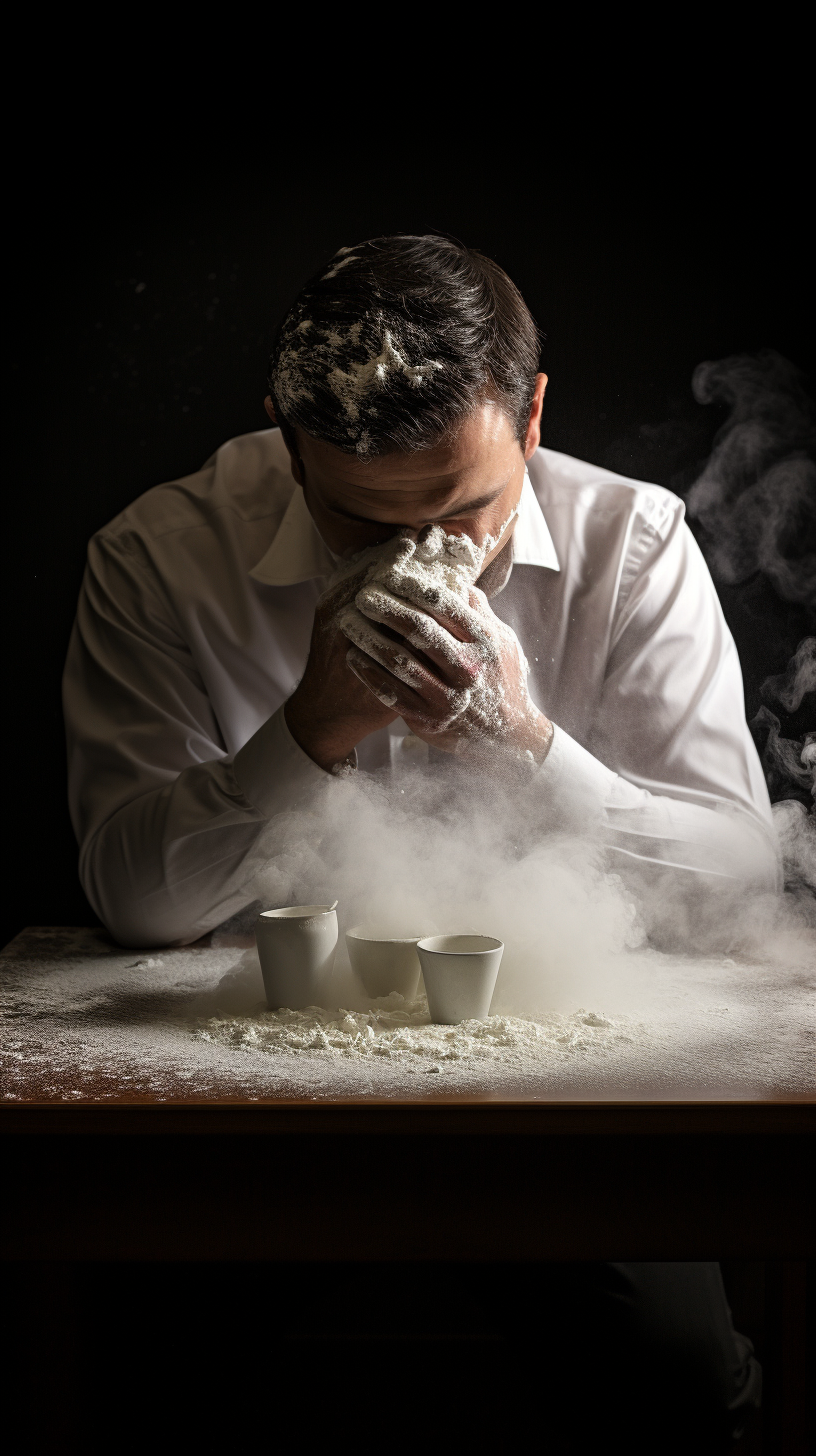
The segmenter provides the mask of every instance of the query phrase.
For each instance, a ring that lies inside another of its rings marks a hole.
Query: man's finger
[[[450,687],[415,656],[406,643],[393,640],[378,630],[377,626],[354,607],[346,607],[338,617],[338,627],[350,641],[415,692],[423,701],[426,708],[447,718],[451,713],[461,711],[469,694]]]
[[[355,554],[351,559],[338,562],[327,587],[319,599],[317,606],[318,611],[337,610],[353,600],[357,592],[375,568],[382,569],[385,564],[404,552],[405,546],[402,533],[398,533],[389,541],[381,545],[369,548]]]
[[[484,593],[476,587],[471,587],[466,598],[447,585],[412,574],[395,566],[378,586],[397,599],[404,600],[435,620],[456,639],[463,642],[471,641],[487,648],[491,640],[491,624],[495,622],[495,617]],[[362,586],[359,596],[371,588]]]
[[[423,577],[401,569],[397,566],[387,573],[381,585],[396,597],[407,601],[437,620],[462,641],[472,636],[472,626],[481,631],[477,615],[462,596],[445,584],[428,580]]]
[[[444,680],[453,687],[462,689],[471,686],[482,670],[483,662],[479,652],[473,645],[454,636],[434,618],[410,603],[398,598],[380,586],[368,585],[358,593],[354,603],[366,618],[381,624],[398,633],[413,647],[417,649],[439,669]]]
[[[424,707],[422,701],[412,689],[384,669],[367,654],[355,646],[350,646],[346,655],[346,660],[352,672],[378,699],[384,706],[404,712],[415,714],[422,711]]]
[[[327,588],[321,595],[317,602],[316,611],[324,620],[329,621],[340,610],[349,603],[353,602],[365,579],[365,572],[361,570],[341,581]]]
[[[401,715],[412,730],[423,735],[431,735],[434,741],[442,742],[442,737],[457,720],[457,712],[434,713],[426,702],[406,684],[393,676],[357,647],[350,646],[346,659],[348,666],[355,675],[384,706]]]

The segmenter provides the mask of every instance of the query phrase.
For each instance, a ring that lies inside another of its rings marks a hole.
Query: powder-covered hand
[[[289,731],[303,750],[321,767],[330,771],[343,763],[362,739],[395,719],[399,713],[383,704],[351,670],[347,660],[348,642],[338,628],[338,613],[352,601],[364,578],[362,573],[355,573],[327,591],[320,600],[316,609],[308,660],[303,678],[285,707],[284,714]]]
[[[407,569],[392,568],[385,581],[369,581],[339,613],[338,624],[352,644],[347,663],[383,705],[398,712],[417,736],[452,753],[476,746],[509,750],[514,757],[543,762],[552,741],[552,725],[530,699],[527,684],[528,666],[516,634],[494,614],[484,593],[466,582],[447,583],[435,574]]]

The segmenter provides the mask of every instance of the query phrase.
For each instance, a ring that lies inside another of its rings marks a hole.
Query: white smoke
[[[653,944],[688,955],[743,954],[749,958],[806,960],[807,923],[793,897],[753,897],[748,904],[738,888],[685,892],[667,872],[657,879],[642,873],[626,881],[608,869],[602,846],[565,819],[553,824],[533,801],[483,785],[480,792],[462,792],[454,774],[426,775],[416,770],[391,783],[364,774],[328,781],[322,799],[309,814],[291,813],[269,823],[269,859],[253,886],[264,909],[291,903],[339,903],[340,934],[334,993],[337,1006],[360,1007],[368,1004],[348,965],[342,932],[361,924],[380,937],[471,931],[499,937],[506,946],[492,1011],[516,1015],[569,1014],[588,1006],[614,1013],[648,1005],[652,992],[649,955],[643,956],[647,927]],[[255,961],[254,980],[246,1004],[261,998]],[[233,987],[239,996],[224,1009],[239,1009],[242,987]]]
[[[701,403],[724,402],[730,406],[730,415],[718,434],[706,466],[685,499],[690,516],[698,518],[704,529],[706,553],[715,577],[730,584],[741,582],[761,570],[785,601],[816,605],[816,423],[813,405],[802,386],[798,372],[791,363],[773,350],[750,356],[737,356],[698,365],[692,380],[693,395]]]
[[[782,735],[780,719],[764,704],[751,722],[751,728],[757,743],[773,803],[773,813],[783,859],[786,886],[793,894],[816,896],[816,730],[807,732],[798,740]],[[816,638],[810,637],[800,642],[784,673],[767,678],[760,689],[764,699],[780,706],[789,713],[797,712],[808,695],[816,691]]]
[[[734,586],[762,572],[783,600],[816,613],[816,413],[794,365],[772,350],[749,356],[737,356],[697,366],[691,386],[699,403],[725,402],[731,412],[717,435],[708,462],[685,498],[689,515],[698,519],[703,529],[703,544],[714,578]],[[797,713],[816,688],[816,636],[803,638],[783,671],[765,678],[760,690],[764,702],[751,723],[772,801],[788,889],[799,897],[816,895],[816,820],[813,809],[816,730],[796,739],[786,736],[774,707],[788,714]]]
[[[816,816],[798,800],[788,799],[777,802],[773,807],[774,820],[784,864],[786,886],[791,893],[805,892],[805,895],[816,896]],[[807,900],[802,896],[803,909],[807,908]]]
[[[760,690],[762,696],[766,701],[777,702],[789,714],[797,711],[806,695],[816,691],[816,637],[807,637],[800,642],[784,673],[770,676],[763,682]]]

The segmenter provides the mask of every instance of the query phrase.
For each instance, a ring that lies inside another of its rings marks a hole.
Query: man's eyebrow
[[[466,516],[472,512],[492,503],[501,496],[506,488],[506,484],[497,487],[492,491],[473,501],[469,501],[454,511],[450,511],[444,515],[428,517],[428,524],[433,524]],[[393,524],[399,529],[399,523],[384,523],[375,521],[371,518],[361,516],[345,510],[338,505],[330,505],[326,501],[324,504],[332,514],[353,522],[370,525]]]
[[[506,488],[506,484],[496,488],[492,491],[472,501],[467,502],[460,508],[440,516],[429,518],[429,520],[435,523],[457,518],[461,516],[465,516],[492,503],[501,496]]]

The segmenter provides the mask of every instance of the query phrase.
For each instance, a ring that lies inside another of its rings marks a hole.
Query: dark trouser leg
[[[732,1438],[741,1432],[761,1396],[761,1371],[749,1340],[734,1331],[718,1263],[611,1263],[542,1267],[535,1297],[541,1323],[539,1340],[526,1341],[528,1360],[536,1367],[535,1345],[540,1349],[539,1388],[549,1404],[554,1425],[563,1433],[561,1451],[600,1450],[613,1434],[631,1451],[688,1452],[693,1456],[727,1450]]]

